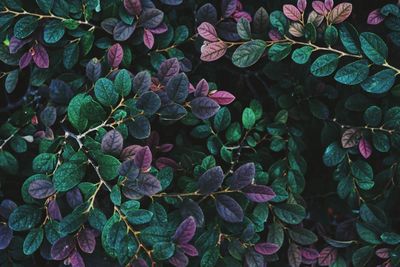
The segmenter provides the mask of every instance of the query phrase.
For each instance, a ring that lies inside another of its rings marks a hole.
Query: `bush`
[[[0,266],[202,266],[334,266],[400,266],[399,200],[400,86],[395,83],[400,70],[396,64],[400,42],[400,6],[393,3],[386,4],[358,20],[351,14],[359,12],[351,2],[317,1],[266,1],[122,0],[40,0],[32,1],[2,0],[0,15],[0,57],[4,84],[0,133],[1,202],[0,207]]]

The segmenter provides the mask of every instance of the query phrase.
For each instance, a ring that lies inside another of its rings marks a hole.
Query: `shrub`
[[[0,266],[191,266],[324,266],[400,266],[400,240],[398,213],[400,129],[399,86],[396,79],[400,72],[394,51],[400,42],[400,7],[392,2],[374,10],[355,27],[350,22],[356,22],[352,2],[316,1],[242,1],[125,0],[121,1],[95,0],[41,0],[31,1],[3,0],[0,4],[0,57],[4,82],[4,104],[1,109],[0,144],[1,194],[0,213]],[[384,27],[360,31],[367,23],[373,25],[384,23]]]

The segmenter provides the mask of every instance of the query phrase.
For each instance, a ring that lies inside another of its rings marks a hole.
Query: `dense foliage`
[[[361,16],[352,1],[272,0],[268,1],[204,0],[0,0],[0,50],[2,89],[0,114],[0,266],[127,266],[134,267],[157,266],[238,266],[356,266],[400,266],[399,168],[400,136],[400,86],[399,82],[400,5],[389,1]]]

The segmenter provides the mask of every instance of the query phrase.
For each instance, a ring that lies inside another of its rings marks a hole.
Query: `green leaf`
[[[128,232],[125,223],[119,218],[118,214],[115,213],[106,223],[104,227],[101,235],[102,245],[104,249],[109,256],[113,258],[115,258],[118,256],[118,252],[117,248],[119,247],[118,244],[122,242],[122,241],[126,236]]]
[[[367,179],[372,180],[373,178],[373,171],[371,166],[365,161],[361,160],[356,160],[358,161],[352,162],[351,167],[351,171],[354,176],[355,177],[359,179]]]
[[[217,246],[206,251],[201,258],[200,267],[212,267],[216,266],[218,260],[220,256],[219,248]]]
[[[339,35],[342,43],[346,50],[350,53],[355,54],[359,54],[360,52],[360,46],[359,35],[356,29],[351,24],[345,23],[340,26],[339,31]]]
[[[369,32],[365,32],[360,34],[360,38],[361,48],[364,53],[370,60],[376,64],[381,65],[385,62],[388,55],[388,48],[383,40],[377,35],[373,33]]]
[[[133,224],[144,224],[150,222],[153,217],[153,213],[150,211],[142,209],[137,209],[139,210],[131,210],[126,213],[126,216],[129,222]]]
[[[382,243],[379,238],[379,236],[376,232],[375,230],[365,224],[364,224],[357,222],[356,225],[356,229],[358,234],[362,240],[371,244],[377,245]]]
[[[23,243],[23,251],[25,255],[30,255],[34,253],[40,246],[43,240],[44,235],[43,230],[42,228],[35,228],[37,229],[32,229],[27,235]]]
[[[244,40],[250,40],[251,38],[251,29],[250,22],[246,19],[241,17],[236,26],[237,26],[237,31],[240,37]]]
[[[360,216],[363,221],[377,227],[384,228],[387,224],[387,219],[385,214],[384,211],[379,208],[378,207],[371,204],[362,204],[360,208]]]
[[[132,85],[132,79],[128,71],[124,69],[123,69],[119,71],[114,81],[114,84],[115,88],[119,95],[123,96],[127,96],[131,91]]]
[[[71,43],[66,46],[64,50],[63,57],[63,63],[65,68],[69,70],[70,69],[71,69],[78,63],[79,59],[79,48],[78,43],[74,42],[76,43]]]
[[[284,203],[286,204],[280,204],[275,206],[273,209],[274,212],[277,217],[284,222],[290,224],[298,224],[305,218],[306,214],[304,207],[301,206],[296,204],[288,204]]]
[[[67,162],[60,165],[55,172],[53,177],[53,181],[55,189],[60,192],[65,192],[71,189],[77,185],[81,181],[85,174],[85,172],[84,167],[71,162]]]
[[[99,168],[99,172],[103,179],[107,180],[111,180],[115,178],[118,174],[118,169],[120,165],[120,161],[116,158],[110,155],[101,155],[101,156],[97,158],[97,160]]]
[[[98,100],[102,105],[107,106],[113,106],[117,104],[119,98],[116,90],[112,81],[106,78],[100,78],[100,79],[96,81],[94,88],[95,95]]]
[[[278,244],[276,245],[282,246],[282,245],[284,241],[284,231],[283,226],[279,223],[275,222],[270,225],[269,224],[269,229],[267,237],[267,241],[271,243]]]
[[[240,124],[237,122],[235,122],[231,124],[226,131],[225,135],[228,141],[232,142],[236,142],[241,139],[242,133],[242,132]]]
[[[51,173],[54,169],[56,165],[57,161],[57,158],[55,154],[49,153],[42,153],[40,154],[34,158],[32,163],[33,171],[37,173]]]
[[[363,82],[361,84],[362,87],[366,92],[378,94],[387,92],[391,89],[395,82],[396,75],[397,75],[396,71],[395,71],[391,69],[385,69],[371,76]]]
[[[78,206],[69,214],[61,220],[59,227],[60,232],[66,234],[64,235],[74,232],[82,226],[86,221],[88,217],[88,203],[83,203]]]
[[[375,132],[373,135],[373,144],[376,149],[380,152],[384,153],[389,151],[390,149],[390,141],[388,136],[383,132]]]
[[[231,114],[228,108],[224,107],[222,108],[221,108],[215,116],[214,119],[214,129],[218,132],[225,130],[230,124],[231,122]],[[209,129],[208,125],[207,128]]]
[[[94,35],[92,32],[88,31],[82,36],[79,43],[80,43],[83,55],[87,55],[91,50],[93,46],[95,36]]]
[[[314,50],[314,48],[310,46],[304,46],[300,48],[294,50],[292,54],[292,59],[295,63],[300,64],[304,64],[308,62],[311,55]]]
[[[38,18],[33,16],[26,16],[21,18],[15,23],[14,28],[14,36],[19,39],[24,39],[31,35],[34,32],[38,25]]]
[[[301,245],[310,245],[316,242],[317,242],[318,238],[313,232],[304,228],[294,228],[288,230],[289,236],[296,242]]]
[[[358,249],[353,253],[352,258],[352,262],[354,266],[355,267],[364,267],[369,261],[373,255],[374,251],[374,247],[372,246],[365,246]]]
[[[341,147],[337,142],[333,142],[335,143],[332,143],[326,148],[324,153],[323,156],[323,161],[326,166],[331,167],[336,165],[343,161],[346,155],[346,150]]]
[[[233,64],[239,67],[244,68],[248,67],[254,64],[260,59],[264,52],[266,48],[266,44],[265,41],[261,40],[252,40],[241,45],[236,49],[232,56],[232,60]]]
[[[23,205],[18,207],[10,214],[10,215],[8,219],[8,224],[11,229],[15,231],[22,231],[29,230],[36,226],[41,220],[42,214],[42,210],[37,207],[30,205]]]
[[[110,198],[114,205],[119,206],[121,205],[121,193],[120,189],[118,185],[114,185],[112,189],[110,194]]]
[[[390,232],[384,232],[380,237],[384,243],[391,245],[396,245],[400,244],[400,235],[396,233]]]
[[[316,28],[313,23],[307,23],[304,28],[304,37],[309,41],[313,43],[315,42],[317,37],[317,33]]]
[[[86,116],[84,116],[83,112],[83,108],[91,101],[91,97],[85,94],[78,94],[71,100],[69,104],[67,109],[68,117],[69,122],[80,132],[82,132],[86,129],[88,122],[88,120]]]
[[[16,69],[12,71],[7,75],[5,82],[5,88],[7,92],[7,93],[11,94],[15,89],[18,82],[19,76],[19,71],[20,70]]]
[[[19,165],[17,160],[12,154],[7,151],[3,150],[1,150],[0,153],[0,168],[10,174],[14,174],[15,175],[18,171]]]
[[[353,62],[346,65],[337,71],[335,75],[335,80],[343,84],[350,85],[355,85],[360,83],[366,79],[367,79],[369,72],[369,68],[368,61],[366,60],[360,60]]]
[[[280,11],[276,10],[278,11],[273,11],[270,15],[269,19],[272,26],[278,29],[278,30],[283,36],[286,32],[288,27],[288,21],[282,11]]]
[[[65,32],[64,25],[61,21],[57,20],[52,20],[45,24],[45,26],[43,32],[44,35],[43,36],[44,41],[49,44],[53,44],[59,41],[63,37]]]
[[[365,123],[369,125],[370,126],[374,127],[378,126],[381,122],[382,118],[382,111],[380,107],[376,106],[369,106],[365,111],[363,116]]]
[[[255,122],[255,115],[252,109],[248,108],[245,108],[242,115],[242,120],[243,126],[244,128],[249,130],[250,129],[254,126]]]
[[[331,46],[335,44],[338,38],[338,31],[335,26],[329,25],[325,30],[324,35],[324,39],[325,43],[329,46]]]
[[[184,42],[189,36],[189,29],[184,25],[180,25],[175,29],[174,38],[174,43],[176,44],[180,44]]]
[[[268,56],[270,60],[274,62],[278,62],[282,60],[288,56],[290,54],[292,46],[291,44],[279,43],[275,43],[268,51]]]
[[[171,242],[159,242],[161,243],[156,243],[153,247],[153,255],[155,259],[160,260],[166,260],[173,256],[173,255],[175,251],[175,244]]]
[[[310,70],[313,75],[317,77],[325,77],[330,75],[336,70],[339,60],[339,56],[336,54],[332,53],[328,53],[319,57],[315,60],[311,66]]]
[[[48,14],[50,12],[53,5],[53,1],[55,0],[36,0],[36,2],[39,7],[44,13]]]

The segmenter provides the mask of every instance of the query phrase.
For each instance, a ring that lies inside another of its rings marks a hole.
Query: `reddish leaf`
[[[277,244],[265,242],[266,243],[259,243],[254,246],[255,251],[263,255],[271,255],[275,253],[279,250],[280,247]]]
[[[154,45],[154,37],[151,31],[150,31],[146,29],[144,29],[143,38],[144,43],[147,48],[151,49]]]
[[[364,138],[362,138],[359,143],[359,145],[358,147],[360,152],[362,156],[366,159],[370,157],[372,153],[372,148],[368,141]]]
[[[249,185],[242,190],[248,199],[254,202],[258,203],[262,203],[267,202],[273,199],[276,195],[273,190],[269,187],[264,185]]]
[[[250,14],[244,11],[238,11],[236,12],[231,16],[236,20],[234,21],[239,22],[241,18],[245,19],[250,22],[252,22],[252,18]]]
[[[212,42],[217,42],[218,40],[218,36],[216,30],[213,25],[207,22],[203,22],[198,26],[197,30],[200,36],[206,40]]]
[[[136,16],[140,15],[141,11],[142,11],[142,7],[141,2],[140,0],[124,0],[124,6],[127,12],[132,15]]]
[[[208,83],[205,79],[201,79],[196,86],[194,94],[195,97],[206,96],[207,96],[209,91],[209,87]]]
[[[231,103],[235,100],[235,96],[230,93],[226,91],[217,91],[208,96],[215,101],[220,105],[227,105]]]
[[[371,25],[375,25],[379,24],[384,21],[385,17],[380,13],[380,9],[376,9],[369,13],[367,20],[367,23]]]
[[[335,248],[328,246],[329,247],[325,247],[320,253],[318,260],[318,264],[321,266],[329,266],[335,262],[337,257],[337,251]]]
[[[193,257],[196,256],[198,256],[198,250],[193,245],[189,244],[180,244],[180,246],[179,246],[185,254],[186,254]]]
[[[169,152],[173,149],[174,145],[172,144],[163,144],[159,146],[158,149],[159,151],[164,153]]]
[[[358,144],[359,140],[358,140],[360,135],[359,131],[355,128],[350,128],[345,131],[342,136],[341,141],[343,148],[350,148],[355,146]]]
[[[19,66],[21,70],[28,66],[30,63],[32,59],[32,55],[30,51],[29,51],[25,53],[24,53],[20,59],[19,62]]]
[[[333,24],[338,24],[344,21],[349,17],[352,12],[352,4],[350,3],[340,3],[332,9],[333,10],[329,13],[328,20]]]
[[[319,255],[318,251],[316,249],[310,248],[301,248],[301,254],[304,259],[312,261],[318,259]]]
[[[313,1],[312,4],[313,9],[319,14],[322,15],[326,15],[328,12],[325,6],[324,2],[320,1]]]
[[[134,156],[137,151],[141,149],[141,146],[139,145],[132,145],[123,149],[120,156],[121,160],[126,161],[124,160],[134,159]]]
[[[191,216],[187,218],[178,226],[178,227],[175,232],[174,237],[173,235],[172,239],[179,244],[187,244],[192,239],[195,234],[196,230],[196,223],[194,219],[195,218]]]
[[[324,4],[326,8],[328,11],[332,10],[332,9],[334,5],[334,0],[325,0],[325,3]]]
[[[42,45],[38,44],[33,47],[33,51],[34,50],[32,57],[36,65],[40,68],[48,68],[49,66],[49,58],[48,54],[46,50]]]
[[[108,62],[113,68],[117,68],[121,63],[123,58],[123,49],[121,45],[117,43],[116,43],[109,48],[107,55]]]
[[[302,17],[300,12],[297,8],[296,6],[289,4],[285,4],[283,7],[283,12],[288,19],[295,21],[300,21]]]
[[[152,154],[150,148],[147,146],[145,146],[138,150],[135,155],[134,160],[135,165],[144,171],[148,171],[150,169],[152,160]]]
[[[273,29],[269,31],[268,34],[269,38],[273,41],[277,41],[282,39],[282,37],[280,33],[275,29]]]
[[[218,41],[220,42],[206,43],[201,47],[201,60],[208,62],[214,61],[220,58],[225,55],[226,52],[228,47],[227,46],[223,41]]]
[[[307,6],[307,0],[298,0],[297,3],[297,8],[301,11],[299,12],[304,12]]]

